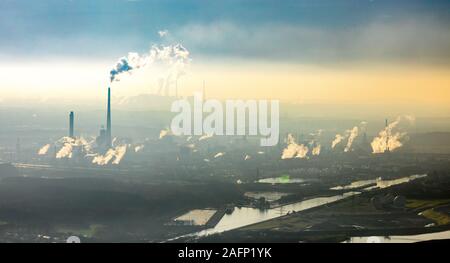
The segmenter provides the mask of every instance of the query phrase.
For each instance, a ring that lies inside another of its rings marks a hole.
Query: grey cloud
[[[277,24],[268,24],[249,27],[245,27],[229,22],[218,22],[211,24],[191,24],[174,31],[172,37],[183,40],[185,44],[198,53],[205,53],[209,55],[251,57],[266,59],[297,60],[307,62],[326,62],[387,60],[435,63],[448,63],[450,56],[450,27],[432,19],[391,18],[376,20],[370,23],[351,27],[331,28],[309,27],[301,25]]]

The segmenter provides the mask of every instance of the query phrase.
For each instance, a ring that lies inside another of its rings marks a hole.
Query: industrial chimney
[[[69,115],[69,136],[70,138],[74,138],[74,113],[72,110]]]
[[[112,138],[111,135],[111,94],[110,87],[108,87],[108,95],[107,108],[107,112],[106,137],[106,141],[105,145],[108,147],[111,147]]]

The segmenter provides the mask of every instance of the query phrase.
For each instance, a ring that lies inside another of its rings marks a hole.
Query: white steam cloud
[[[99,155],[95,156],[91,163],[94,163],[100,165],[105,165],[112,161],[112,164],[119,164],[125,155],[127,150],[127,145],[120,145],[110,149],[103,155]]]
[[[309,151],[308,147],[302,144],[297,144],[292,134],[288,134],[287,141],[287,146],[283,151],[281,158],[281,159],[302,158],[306,158]]]
[[[58,159],[65,158],[72,158],[73,151],[74,147],[80,147],[83,152],[89,153],[91,150],[93,141],[89,142],[85,139],[83,137],[77,138],[66,137],[68,136],[59,139],[56,144],[62,144],[62,146],[56,154],[56,158]]]
[[[39,149],[38,154],[39,155],[46,155],[51,145],[49,144],[47,144],[45,145]]]
[[[310,141],[309,145],[311,149],[311,153],[313,156],[317,156],[320,155],[321,149],[321,145],[318,141],[324,130],[320,129],[315,133],[311,133],[310,135],[314,138]]]
[[[403,141],[407,140],[407,133],[401,130],[400,125],[404,123],[411,125],[415,122],[415,118],[412,116],[399,116],[395,121],[389,124],[389,125],[379,132],[378,136],[374,138],[371,144],[373,153],[383,153],[387,151],[393,151],[403,146]]]
[[[333,149],[341,142],[345,139],[345,137],[339,134],[336,134],[335,138],[332,143],[332,149]]]
[[[180,76],[184,74],[186,69],[190,62],[189,51],[180,44],[175,44],[166,46],[162,45],[154,45],[150,48],[149,52],[141,55],[134,52],[129,52],[127,56],[120,58],[110,71],[110,82],[120,81],[120,76],[125,73],[132,74],[135,70],[156,65],[162,66],[167,69],[166,84],[177,80]],[[166,35],[165,31],[160,31],[160,34]]]
[[[352,145],[354,141],[359,134],[359,129],[356,125],[354,128],[348,131],[349,132],[349,136],[347,144],[344,150],[344,152],[348,152],[351,151],[352,147]]]
[[[162,130],[161,130],[159,135],[159,139],[162,139],[169,135],[171,135],[171,133],[169,129],[164,129]]]
[[[143,150],[145,146],[143,145],[138,145],[134,147],[134,150],[136,153],[142,151]]]
[[[126,144],[122,144],[109,149],[104,155],[96,151],[95,142],[95,138],[88,142],[84,137],[76,138],[67,137],[63,137],[57,141],[53,145],[58,149],[56,152],[55,158],[60,159],[69,159],[73,158],[74,154],[74,150],[77,149],[76,154],[79,154],[80,157],[89,158],[93,158],[92,163],[100,165],[105,165],[110,163],[115,164],[119,164],[125,155],[128,146]],[[43,155],[47,154],[52,144],[46,144],[38,150],[38,155]],[[141,151],[145,145],[139,145],[134,148],[136,152]],[[116,137],[115,139],[114,137],[113,144],[118,141]]]
[[[344,148],[344,152],[348,152],[352,151],[353,147],[353,144],[355,140],[361,133],[363,131],[366,129],[367,122],[363,121],[364,122],[361,122],[359,126],[354,126],[352,129],[346,130],[344,134],[336,134],[335,138],[332,142],[332,146],[331,144],[332,149],[336,149],[334,148],[345,140],[347,140],[347,143]]]
[[[204,134],[206,135],[202,135],[198,140],[199,141],[205,140],[213,137],[213,134]]]
[[[312,155],[316,155],[316,156],[320,155],[321,150],[321,146],[322,145],[318,144],[312,149]]]
[[[222,152],[217,153],[214,157],[214,158],[218,158],[224,156],[224,153]]]

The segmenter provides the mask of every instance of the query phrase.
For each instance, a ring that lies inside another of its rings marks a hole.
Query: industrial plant
[[[0,243],[118,243],[179,243],[188,250],[186,243],[306,243],[437,242],[450,239],[450,1],[357,1],[351,0],[237,1],[55,1],[0,1]]]
[[[6,224],[0,226],[1,241],[63,242],[68,235],[81,235],[84,242],[111,241],[165,242],[256,241],[304,242],[321,241],[356,241],[355,237],[373,235],[415,235],[448,231],[447,217],[449,204],[446,200],[450,183],[448,174],[450,155],[440,152],[442,145],[434,143],[431,134],[411,132],[413,126],[422,125],[410,116],[397,116],[393,121],[376,119],[336,122],[326,125],[319,119],[316,123],[297,117],[281,117],[279,145],[271,147],[260,146],[258,136],[221,136],[210,134],[199,136],[176,136],[167,128],[173,115],[169,112],[129,112],[118,109],[113,133],[112,120],[113,96],[108,87],[106,109],[106,125],[101,127],[99,135],[91,135],[99,125],[97,120],[104,120],[104,109],[97,112],[70,111],[68,130],[62,115],[56,122],[54,128],[41,135],[32,133],[17,139],[16,143],[1,153],[0,199],[16,195],[29,188],[22,205],[29,206],[34,217],[23,217],[11,212],[9,204],[0,207],[0,220]],[[43,208],[48,215],[58,213],[58,217],[49,217],[38,213]],[[64,195],[51,192],[54,188],[63,189]],[[145,128],[139,126],[142,119],[147,119]],[[75,216],[72,211],[84,211]]]

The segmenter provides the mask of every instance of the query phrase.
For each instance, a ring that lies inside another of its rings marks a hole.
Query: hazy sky
[[[93,100],[103,95],[111,66],[130,51],[146,52],[153,43],[181,43],[191,52],[192,62],[188,74],[180,80],[180,93],[187,95],[200,88],[205,79],[210,97],[257,98],[268,97],[305,103],[405,105],[405,111],[412,108],[431,114],[450,115],[450,1],[331,0],[297,1],[241,0],[214,1],[198,0],[127,0],[74,0],[70,1],[52,0],[0,0],[0,104],[11,97],[47,99],[70,95],[74,99]],[[115,89],[115,95],[134,95],[145,92],[154,92],[157,84],[148,77],[153,73],[144,71],[122,79]],[[163,39],[157,34],[161,30],[167,30],[168,34]]]

